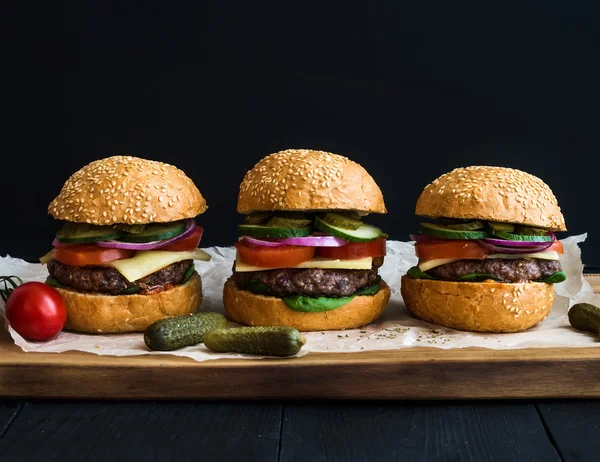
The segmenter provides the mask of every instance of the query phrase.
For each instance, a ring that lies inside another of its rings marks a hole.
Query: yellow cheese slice
[[[142,251],[137,252],[135,256],[131,258],[118,260],[107,263],[103,266],[109,266],[118,270],[128,281],[132,282],[162,269],[174,263],[184,260],[195,260],[208,261],[211,259],[210,255],[198,248],[193,250],[176,252],[156,250]]]
[[[461,259],[433,259],[431,260],[420,260],[418,266],[419,269],[423,272],[427,271],[438,266],[439,266],[450,263],[460,260]]]
[[[485,257],[491,259],[496,259],[500,258],[505,259],[513,259],[532,258],[550,260],[558,260],[559,258],[557,251],[544,251],[544,252],[521,254],[496,254]],[[418,266],[420,270],[424,272],[436,267],[464,259],[433,259],[431,260],[420,260]]]
[[[372,257],[367,257],[362,259],[352,260],[345,260],[329,259],[317,257],[309,261],[307,261],[295,266],[261,267],[246,264],[241,261],[238,253],[236,257],[235,271],[240,272],[245,272],[262,271],[283,268],[310,268],[333,269],[371,269],[372,263]]]

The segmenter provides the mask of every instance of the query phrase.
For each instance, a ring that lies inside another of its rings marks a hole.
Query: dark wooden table
[[[163,401],[157,402],[0,400],[0,461],[109,461],[184,460],[199,461],[227,460],[262,461],[375,461],[379,460],[460,461],[600,461],[600,401],[544,401],[398,402],[394,401],[250,402]]]

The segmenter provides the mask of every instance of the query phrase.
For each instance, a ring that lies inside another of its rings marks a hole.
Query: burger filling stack
[[[564,248],[553,232],[566,230],[563,217],[555,197],[549,187],[537,177],[515,169],[477,166],[457,169],[442,176],[426,187],[417,202],[416,214],[430,218],[420,224],[420,234],[411,235],[419,262],[402,280],[402,292],[406,305],[417,317],[442,325],[459,329],[488,332],[516,332],[534,326],[549,314],[554,298],[554,285],[567,279],[558,259]]]
[[[193,313],[199,308],[202,298],[201,278],[195,270],[194,260],[209,260],[210,256],[198,248],[204,229],[196,225],[195,216],[206,211],[206,202],[194,184],[182,171],[171,165],[129,156],[115,156],[93,162],[72,175],[49,207],[49,213],[55,218],[64,222],[56,234],[51,251],[40,260],[47,265],[49,275],[47,282],[58,289],[66,303],[68,314],[65,329],[91,333],[141,332],[153,322],[164,317]]]
[[[245,215],[244,223],[238,226],[239,238],[235,245],[236,257],[233,272],[224,289],[224,306],[231,319],[242,324],[262,326],[291,326],[303,331],[353,328],[370,323],[379,317],[390,297],[389,288],[377,273],[386,253],[386,237],[379,228],[363,222],[368,213],[386,213],[382,194],[375,182],[361,166],[341,156],[320,151],[302,150],[286,150],[266,157],[247,173],[241,185],[237,211]]]

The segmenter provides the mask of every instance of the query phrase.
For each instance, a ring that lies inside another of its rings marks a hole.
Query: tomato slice
[[[136,252],[131,250],[104,248],[93,245],[84,245],[72,245],[57,247],[54,250],[54,256],[56,260],[62,263],[74,266],[96,265],[120,259],[131,258]]]
[[[424,260],[441,259],[449,259],[453,258],[460,259],[484,259],[488,254],[485,248],[475,241],[469,240],[438,240],[432,239],[418,242],[415,243],[415,249],[417,257]]]
[[[202,227],[196,226],[193,232],[189,235],[183,238],[164,247],[160,248],[160,250],[171,251],[181,251],[192,250],[198,247],[204,231]]]
[[[382,238],[370,242],[362,243],[355,243],[351,242],[344,246],[340,247],[320,247],[316,249],[315,255],[321,257],[332,259],[348,260],[352,260],[370,257],[378,257],[386,255],[386,240]]]
[[[559,254],[564,254],[564,248],[562,242],[558,240],[557,240],[547,249],[545,250],[550,251],[555,251]]]
[[[235,243],[235,246],[240,255],[241,261],[249,265],[264,267],[290,267],[312,259],[315,252],[315,247],[293,246],[268,247],[252,245],[243,239]]]

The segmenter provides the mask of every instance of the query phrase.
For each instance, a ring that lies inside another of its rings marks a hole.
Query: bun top
[[[257,211],[276,211],[349,210],[366,213],[387,213],[381,191],[373,179],[363,167],[345,157],[327,152],[302,149],[290,149],[269,155],[258,162],[245,176],[240,187],[237,209],[238,213],[251,213]]]
[[[416,214],[435,218],[440,217],[463,219],[479,219],[491,221],[521,224],[543,228],[553,231],[566,231],[565,222],[557,201],[549,186],[540,179],[528,173],[513,168],[482,166],[473,166],[464,168],[458,168],[441,176],[425,187],[416,204]]]
[[[72,175],[65,183],[60,193],[49,205],[48,211],[55,219],[99,225],[110,225],[118,223],[131,224],[144,224],[156,222],[169,222],[193,217],[204,212],[207,208],[205,200],[190,178],[174,166],[165,163],[129,156],[115,156],[91,162]]]

